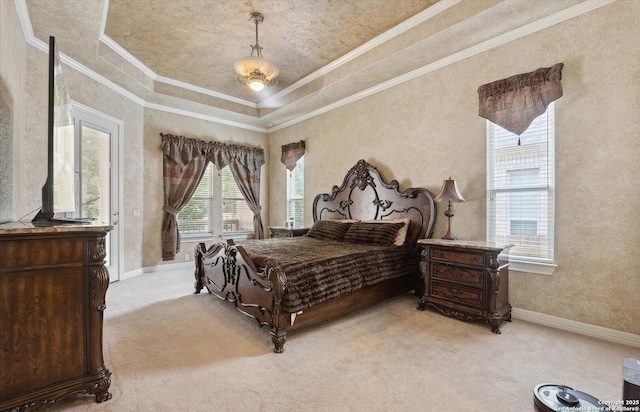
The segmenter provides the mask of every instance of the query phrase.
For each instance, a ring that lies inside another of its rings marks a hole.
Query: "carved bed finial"
[[[369,168],[376,169],[361,158],[353,168],[356,174],[351,187],[357,186],[361,190],[365,190],[368,185],[374,187],[376,186],[374,182],[372,177],[369,172]]]

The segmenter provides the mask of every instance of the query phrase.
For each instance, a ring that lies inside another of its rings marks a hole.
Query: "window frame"
[[[206,173],[211,173],[211,178],[212,190],[211,204],[209,208],[209,212],[210,230],[202,232],[184,232],[180,231],[180,237],[186,241],[208,240],[212,237],[220,237],[224,239],[230,238],[239,239],[246,239],[254,236],[253,229],[249,230],[224,231],[223,207],[223,203],[226,198],[222,198],[222,187],[223,183],[221,170],[219,173],[214,163],[208,162]],[[180,221],[179,217],[180,213],[178,213],[177,220],[179,231],[180,229]],[[235,198],[229,198],[233,200],[240,200]],[[228,166],[222,169],[228,169]],[[246,203],[246,199],[242,198]],[[199,184],[203,183],[204,179]]]
[[[294,220],[293,228],[304,228],[304,170],[305,168],[304,155],[296,162],[296,166],[293,171],[285,169],[286,175],[286,214],[285,218],[287,222]],[[294,217],[290,217],[291,203],[297,201],[301,201],[301,219],[297,221]],[[294,183],[291,181],[297,178],[301,178],[302,182],[301,196],[292,195],[291,190]]]
[[[487,206],[486,210],[487,226],[486,237],[489,242],[503,242],[504,238],[527,237],[522,233],[513,235],[511,225],[513,214],[511,199],[515,199],[514,194],[521,194],[521,198],[537,199],[536,216],[537,236],[544,236],[538,244],[542,256],[532,256],[518,253],[517,247],[512,248],[509,255],[511,270],[550,275],[556,267],[555,260],[554,228],[555,222],[555,108],[553,103],[548,106],[544,114],[540,115],[521,136],[524,147],[518,156],[522,156],[508,166],[500,165],[496,160],[501,155],[500,146],[495,140],[508,139],[519,145],[518,136],[487,120],[486,125],[487,153]],[[526,176],[527,170],[540,169],[537,173],[542,173],[540,178],[511,179],[512,175]],[[539,145],[541,149],[528,152],[527,143],[531,146]],[[505,200],[500,204],[500,195]],[[502,232],[496,227],[501,224]],[[502,207],[502,214],[497,210]],[[540,137],[540,133],[546,134]],[[502,174],[502,180],[498,176]]]

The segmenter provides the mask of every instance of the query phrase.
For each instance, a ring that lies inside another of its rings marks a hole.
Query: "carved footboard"
[[[205,244],[201,243],[196,246],[194,255],[196,260],[195,281],[195,293],[200,293],[203,287],[207,288],[209,292],[224,300],[233,302],[239,311],[255,319],[262,326],[267,325],[271,327],[271,334],[274,345],[274,352],[281,353],[286,339],[286,315],[282,310],[283,298],[286,287],[286,276],[280,265],[275,261],[268,261],[264,268],[257,268],[244,249],[232,240],[214,245],[207,250]]]

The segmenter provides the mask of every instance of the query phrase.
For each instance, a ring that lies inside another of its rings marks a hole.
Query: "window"
[[[293,171],[290,172],[286,169],[287,177],[287,221],[293,221],[293,228],[302,228],[304,225],[304,156],[297,161],[296,166]]]
[[[222,216],[222,232],[253,231],[253,214],[247,204],[229,168],[225,167],[220,171],[221,180],[223,213]]]
[[[540,263],[553,263],[554,239],[553,233],[554,223],[554,105],[550,104],[544,114],[534,120],[530,126],[520,137],[520,144],[518,144],[518,136],[487,120],[487,226],[487,237],[489,241],[516,244],[510,251],[510,260]]]
[[[246,231],[253,232],[253,215],[238,187],[229,168],[225,167],[218,174],[216,167],[210,162],[202,179],[189,202],[177,215],[178,228],[181,234],[193,235],[216,234],[227,232],[241,232]]]
[[[213,233],[213,204],[214,196],[213,171],[215,168],[210,162],[207,167],[204,175],[188,204],[184,206],[177,216],[178,227],[181,234]]]

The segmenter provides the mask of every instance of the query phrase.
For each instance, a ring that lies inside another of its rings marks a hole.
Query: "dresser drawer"
[[[447,282],[454,282],[478,288],[484,288],[484,270],[478,269],[469,269],[462,267],[436,263],[431,263],[432,266],[431,271],[433,280],[441,280]]]
[[[431,282],[430,287],[430,296],[434,298],[440,298],[448,301],[483,310],[485,305],[484,298],[484,294],[482,290],[474,290],[442,284],[437,282]]]
[[[430,249],[431,254],[430,258],[433,259],[466,264],[480,266],[485,267],[484,253],[473,253],[456,250],[434,249]]]

